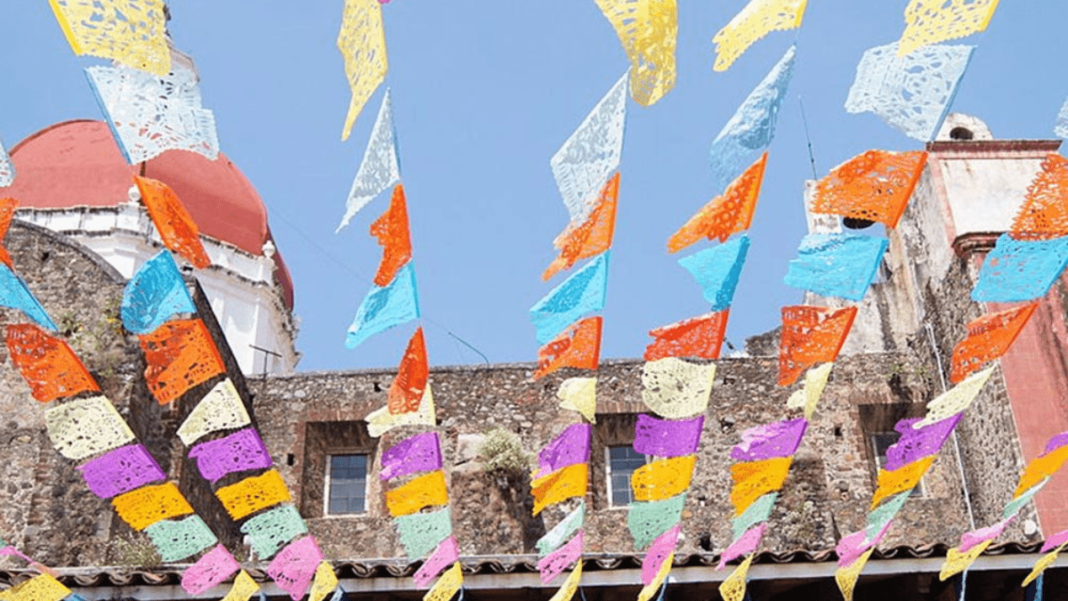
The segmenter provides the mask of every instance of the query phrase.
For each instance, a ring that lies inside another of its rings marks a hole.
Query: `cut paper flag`
[[[55,333],[58,329],[43,307],[29,290],[25,282],[18,276],[7,265],[0,263],[0,306],[21,311],[27,317],[40,326]]]
[[[326,597],[336,590],[339,582],[332,566],[329,561],[323,561],[317,566],[314,577],[311,590],[308,592],[309,601],[325,601]]]
[[[971,35],[975,33],[985,31],[997,7],[999,0],[911,0],[905,10],[906,28],[899,42],[898,56],[905,56],[924,46]]]
[[[421,326],[415,332],[409,342],[395,378],[391,384],[388,395],[388,409],[391,414],[413,413],[417,411],[427,388],[429,371],[427,354],[423,332]]]
[[[128,67],[161,76],[167,75],[172,69],[170,49],[167,41],[165,0],[50,0],[50,4],[69,44],[76,55],[89,55],[113,60]]]
[[[864,552],[853,562],[847,566],[843,566],[836,570],[835,575],[836,582],[843,596],[844,601],[853,601],[853,595],[856,583],[862,570],[863,570],[874,549],[869,549]]]
[[[565,467],[547,475],[533,480],[531,484],[532,495],[534,499],[532,515],[537,516],[545,507],[562,502],[575,497],[583,497],[587,492],[589,466],[585,464],[576,464]]]
[[[307,526],[295,508],[291,505],[284,504],[270,509],[251,518],[241,525],[240,531],[248,536],[252,549],[263,558],[271,558],[283,547],[288,543],[307,533]]]
[[[534,479],[540,478],[560,469],[573,465],[588,463],[590,458],[590,442],[592,427],[588,424],[571,424],[555,437],[538,455],[539,470],[533,475]]]
[[[100,395],[76,400],[46,409],[44,415],[48,435],[57,451],[67,459],[80,460],[120,447],[134,441],[136,437],[110,401]]]
[[[358,117],[369,98],[384,80],[388,69],[386,43],[380,3],[375,0],[345,0],[341,26],[337,40],[337,46],[343,58],[346,76],[351,92],[351,98],[342,133],[342,141],[347,140]]]
[[[16,174],[15,168],[8,153],[0,141],[0,187],[6,187],[11,186],[14,182]]]
[[[426,432],[409,437],[394,445],[382,453],[380,475],[380,479],[384,481],[426,471],[440,470],[442,466],[442,458],[439,438],[437,432]]]
[[[704,413],[708,406],[716,370],[715,363],[701,364],[691,363],[675,358],[666,358],[644,364],[642,374],[642,400],[650,410],[667,419],[685,419]]]
[[[810,369],[806,372],[803,388],[791,394],[787,402],[787,407],[791,409],[802,409],[806,419],[811,419],[813,414],[827,384],[833,364],[829,362]]]
[[[264,443],[254,428],[247,428],[218,439],[200,443],[189,450],[188,457],[196,460],[199,473],[205,479],[214,484],[229,474],[247,471],[265,469],[273,467],[273,461]]]
[[[70,597],[74,596],[71,591],[50,574],[43,573],[0,592],[0,601],[61,601]]]
[[[155,330],[177,314],[195,313],[196,309],[186,287],[186,284],[169,251],[164,250],[144,263],[137,271],[125,287],[120,312],[124,327],[135,334],[147,334]]]
[[[15,211],[18,207],[19,201],[13,198],[4,198],[0,197],[0,262],[1,262],[14,270],[13,262],[6,248],[2,245],[2,241],[10,227]],[[0,143],[0,188],[12,184],[10,180],[5,183],[5,178],[10,177],[12,181],[14,176],[13,166]]]
[[[641,549],[647,547],[657,538],[675,525],[680,523],[686,495],[681,493],[675,497],[661,501],[647,502],[638,502],[630,504],[628,516],[628,527],[633,538],[635,549]]]
[[[680,259],[679,264],[688,271],[702,288],[704,299],[710,303],[714,312],[724,311],[729,308],[742,271],[750,244],[749,238],[743,235],[726,243],[707,249]]]
[[[94,494],[103,499],[109,499],[146,485],[166,481],[166,475],[143,445],[136,444],[119,448],[109,452],[78,467],[88,487]]]
[[[631,63],[630,76],[630,90],[632,98],[642,106],[652,106],[674,87],[677,78],[676,57],[678,18],[676,0],[595,0],[603,13],[612,25]]]
[[[918,428],[924,427],[953,416],[966,410],[978,395],[993,373],[995,366],[991,366],[982,371],[974,373],[945,393],[928,403],[927,412],[923,420],[916,423],[913,427]]]
[[[844,106],[849,113],[871,112],[909,137],[924,142],[932,140],[945,118],[971,58],[974,47],[959,45],[937,45],[927,46],[904,57],[898,55],[898,43],[871,48],[865,52],[858,65],[855,79]]]
[[[259,586],[251,576],[246,571],[241,570],[235,579],[232,587],[222,601],[247,601],[256,593],[260,590]]]
[[[662,562],[659,569],[651,581],[640,590],[638,596],[638,601],[651,601],[663,587],[674,561],[674,553],[672,552]]]
[[[700,440],[705,418],[704,414],[688,420],[673,421],[669,420],[662,420],[646,414],[639,414],[635,428],[635,436],[633,447],[636,452],[657,457],[679,457],[696,453]]]
[[[318,567],[323,560],[323,556],[314,538],[309,536],[289,544],[277,555],[267,567],[266,572],[275,582],[279,588],[287,592],[294,601],[300,601],[307,591],[313,580]]]
[[[1013,239],[1010,234],[1004,234],[998,238],[994,248],[987,256],[971,294],[972,299],[979,302],[1025,302],[1044,297],[1068,264],[1068,236],[1046,240],[1025,241]]]
[[[650,547],[645,556],[642,563],[642,572],[641,576],[643,585],[648,586],[652,584],[663,567],[668,558],[672,556],[677,545],[680,532],[680,526],[676,525],[656,539]]]
[[[759,158],[730,184],[721,196],[714,199],[697,212],[692,218],[668,239],[668,249],[670,253],[675,253],[705,238],[709,240],[717,239],[721,242],[726,242],[731,235],[749,229],[762,186],[768,154],[764,152]]]
[[[420,317],[417,289],[413,263],[409,261],[397,274],[393,281],[386,287],[374,286],[362,302],[352,324],[348,330],[345,346],[350,349],[355,348],[369,337],[398,325],[406,323]]]
[[[242,568],[224,546],[220,544],[204,555],[199,559],[182,574],[181,587],[190,595],[198,595],[224,582]]]
[[[807,234],[800,244],[798,258],[791,260],[784,282],[788,285],[826,297],[836,297],[856,301],[862,300],[875,277],[877,270],[888,245],[888,239],[860,235],[840,234]]]
[[[386,495],[386,504],[391,514],[394,518],[413,514],[427,507],[446,505],[448,501],[448,497],[444,474],[439,470],[415,478],[404,484],[388,491]]]
[[[416,587],[420,589],[429,587],[431,581],[447,567],[455,563],[459,559],[458,546],[455,537],[450,536],[437,547],[432,555],[427,558],[413,577]]]
[[[753,527],[767,521],[772,513],[779,493],[773,492],[761,496],[755,501],[739,516],[735,517],[732,521],[732,528],[734,539],[738,540],[745,534],[752,531]]]
[[[543,584],[547,584],[551,582],[562,573],[573,563],[580,560],[584,544],[584,532],[580,532],[567,543],[540,560],[537,565]]]
[[[732,448],[731,457],[734,461],[750,462],[776,458],[791,457],[796,452],[807,429],[808,423],[804,417],[790,420],[763,425],[748,429],[742,433],[742,442]]]
[[[574,569],[557,592],[551,597],[549,601],[571,601],[577,591],[582,575],[582,561],[578,560]]]
[[[607,278],[610,253],[606,252],[588,263],[551,291],[530,309],[530,317],[536,329],[536,337],[539,343],[546,344],[583,316],[603,310],[607,291]]]
[[[571,268],[578,260],[590,258],[606,252],[612,245],[614,233],[620,176],[618,171],[608,182],[601,191],[599,199],[587,219],[579,225],[570,224],[554,241],[554,246],[559,250],[559,254],[541,276],[545,282],[558,273]]]
[[[557,396],[561,401],[559,406],[563,409],[577,411],[591,423],[596,423],[596,387],[597,379],[593,377],[583,378],[577,377],[564,380],[558,389]]]
[[[730,310],[725,310],[708,314],[651,330],[648,334],[656,340],[647,346],[644,356],[645,361],[654,361],[668,357],[708,359],[718,359],[723,341]]]
[[[813,213],[833,214],[865,221],[880,222],[892,228],[896,226],[921,176],[927,160],[927,152],[898,152],[871,150],[857,156],[834,168],[829,175],[818,181],[811,202],[811,209]]]
[[[196,267],[202,269],[212,264],[200,240],[199,228],[175,192],[163,182],[138,176],[133,176],[142,200],[165,246],[187,260]]]
[[[735,516],[741,516],[753,503],[766,494],[779,491],[785,482],[793,457],[781,457],[764,460],[732,464],[731,473],[733,484],[730,495],[730,499],[735,511]]]
[[[747,581],[748,571],[753,560],[753,555],[750,555],[740,564],[728,578],[723,581],[719,588],[720,595],[724,601],[744,601],[746,597]]]
[[[539,349],[538,368],[533,376],[535,380],[567,367],[596,371],[599,361],[603,317],[590,317],[582,320],[574,324],[550,342]]]
[[[118,516],[133,529],[140,531],[163,520],[182,517],[194,513],[192,508],[172,481],[164,484],[147,486],[114,498],[112,504]]]
[[[177,430],[177,434],[185,446],[190,446],[204,436],[218,431],[241,428],[251,423],[248,413],[238,393],[231,380],[225,379],[214,386],[210,392],[197,404]]]
[[[743,171],[748,163],[769,146],[774,136],[778,114],[793,72],[796,48],[792,45],[780,60],[750,94],[716,137],[711,146],[710,157],[714,181],[717,189],[723,189]]]
[[[725,71],[753,44],[773,31],[781,31],[800,28],[806,6],[808,0],[751,0],[728,24],[715,35],[712,41],[716,44],[717,57],[713,67],[714,71]]]
[[[782,308],[782,331],[779,349],[779,386],[787,386],[793,384],[803,371],[821,363],[833,363],[840,351],[852,326],[857,313],[856,306],[835,310],[801,305]]]
[[[1043,161],[1040,170],[1028,188],[1025,199],[1014,220],[1009,232],[1014,240],[1041,240],[1062,237],[1068,235],[1068,205],[1065,201],[1068,194],[1068,160],[1057,153],[1049,153]]]
[[[550,160],[552,171],[572,224],[581,224],[587,220],[598,203],[600,192],[618,169],[622,151],[626,111],[626,86],[627,78],[625,74],[600,101]]]
[[[191,389],[225,372],[226,368],[209,331],[200,319],[168,321],[152,332],[138,336],[146,361],[145,378],[149,389],[160,404],[165,405],[175,401]]]
[[[258,476],[250,477],[228,486],[221,487],[215,491],[216,496],[231,517],[235,520],[240,520],[264,509],[290,501],[290,496],[287,488],[279,473],[274,468]]]
[[[396,136],[392,110],[391,93],[388,88],[385,93],[369,140],[346,201],[346,211],[335,233],[340,232],[362,208],[395,183],[399,182],[401,178]]]
[[[453,563],[452,567],[443,573],[442,577],[438,580],[430,591],[423,597],[423,601],[451,601],[456,594],[461,590],[463,583],[463,579],[461,563],[458,561]]]
[[[985,315],[967,324],[968,336],[955,346],[953,353],[950,380],[954,383],[958,383],[990,361],[998,359],[1007,352],[1039,304],[1034,303],[1019,307]]]
[[[900,438],[886,451],[886,461],[882,468],[887,472],[894,472],[923,458],[935,455],[946,441],[962,418],[962,414],[957,414],[945,419],[920,427],[916,427],[921,418],[912,418],[900,420],[895,426],[895,430],[900,434]]]
[[[89,81],[106,116],[117,143],[128,163],[132,164],[143,163],[168,150],[184,150],[198,153],[212,160],[218,158],[219,148],[214,114],[203,107],[196,74],[189,68],[176,62],[172,74],[159,76],[123,67],[92,66],[86,69]]]
[[[179,520],[163,520],[147,527],[145,531],[149,536],[164,562],[176,562],[189,558],[206,549],[218,544],[218,540],[208,527],[199,516],[192,515]]]
[[[99,386],[68,344],[62,339],[51,336],[33,324],[11,324],[6,327],[6,344],[12,363],[18,370],[30,388],[32,397],[43,403],[85,392],[100,392]]]
[[[724,568],[728,562],[732,561],[740,557],[755,553],[767,528],[767,523],[763,523],[746,531],[733,542],[721,555],[717,570]],[[768,497],[772,495],[765,495],[762,498]]]
[[[658,501],[665,500],[683,493],[689,489],[696,460],[695,455],[676,457],[654,461],[642,466],[633,472],[631,479],[631,484],[634,500],[639,502]]]
[[[368,434],[375,438],[381,437],[384,433],[396,427],[407,426],[436,426],[436,414],[431,386],[428,384],[418,410],[414,413],[396,414],[391,414],[386,406],[367,414]]]
[[[416,513],[397,517],[394,521],[398,531],[400,540],[409,559],[413,561],[423,558],[436,548],[442,542],[452,535],[452,524],[448,508],[428,513]]]
[[[375,237],[383,248],[383,256],[374,279],[375,286],[386,286],[392,281],[400,269],[411,260],[412,254],[407,208],[403,185],[398,184],[394,189],[390,205],[386,212],[373,223],[370,228],[370,234]]]
[[[536,543],[539,555],[544,556],[550,553],[564,544],[564,542],[570,539],[575,532],[582,528],[585,518],[585,502],[580,500],[577,508],[570,513],[564,518]]]

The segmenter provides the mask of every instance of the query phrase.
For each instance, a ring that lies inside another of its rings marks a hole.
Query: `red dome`
[[[140,165],[129,165],[122,156],[106,123],[92,120],[76,120],[56,124],[31,135],[13,148],[10,153],[17,175],[13,186],[0,189],[0,195],[17,198],[23,207],[54,208],[115,206],[128,201],[128,190],[134,183],[131,175],[139,172]],[[266,208],[255,189],[239,169],[222,152],[214,162],[194,152],[168,151],[146,162],[144,176],[162,181],[172,188],[183,202],[203,234],[231,244],[253,255],[263,255],[262,246],[272,238],[268,224]],[[274,258],[277,265],[276,276],[285,293],[286,305],[292,308],[294,287],[280,252]]]

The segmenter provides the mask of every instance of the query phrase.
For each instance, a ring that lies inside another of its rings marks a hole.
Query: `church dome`
[[[140,173],[141,165],[126,164],[106,122],[92,120],[74,120],[53,125],[30,136],[10,150],[17,176],[12,186],[0,189],[0,195],[18,198],[21,207],[44,209],[116,206],[128,201],[128,190],[133,184],[132,174]],[[259,194],[237,166],[221,153],[215,162],[195,153],[183,151],[169,151],[145,162],[143,176],[164,182],[175,191],[204,235],[230,244],[252,255],[263,256],[263,246],[269,241],[273,244],[265,207]],[[286,305],[293,308],[293,284],[280,252],[272,255],[276,265],[275,276],[284,293]]]

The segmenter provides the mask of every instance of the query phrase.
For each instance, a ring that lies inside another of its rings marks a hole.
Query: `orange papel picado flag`
[[[898,152],[870,150],[851,159],[835,168],[817,183],[812,203],[813,212],[839,215],[856,219],[882,223],[895,228],[919,180],[927,160],[927,153],[922,151]]]
[[[594,257],[606,251],[611,247],[614,235],[620,176],[618,171],[605,185],[601,191],[599,199],[587,219],[579,225],[571,224],[554,240],[554,245],[559,251],[559,255],[549,266],[542,275],[543,280],[548,280],[558,273],[571,268],[579,260]]]
[[[37,400],[44,403],[84,392],[99,392],[99,386],[66,342],[48,334],[33,324],[11,324],[6,327],[6,342],[12,362],[30,387],[32,396]]]
[[[415,332],[409,342],[397,374],[390,387],[388,397],[388,407],[391,414],[411,413],[418,410],[428,383],[428,360],[423,331],[421,327]]]
[[[857,307],[850,307],[836,310],[801,305],[783,307],[782,312],[782,332],[779,350],[779,386],[787,386],[793,384],[806,369],[821,363],[833,362],[837,357],[843,345],[857,313]]]
[[[1000,357],[1007,352],[1037,307],[1037,302],[1027,305],[983,316],[969,323],[967,337],[956,345],[953,354],[950,378],[953,383],[959,383],[987,363]]]
[[[375,286],[387,287],[402,267],[412,259],[412,249],[406,201],[403,185],[399,183],[394,189],[389,208],[370,227],[370,234],[375,237],[383,248],[383,257],[374,279]]]
[[[727,187],[724,193],[710,202],[697,213],[681,228],[668,239],[668,252],[675,253],[705,238],[712,240],[718,238],[720,242],[725,242],[732,234],[744,231],[749,228],[759,196],[764,176],[768,153],[766,152]]]
[[[598,368],[603,317],[590,317],[582,320],[570,326],[562,333],[539,350],[539,364],[533,379],[538,379],[565,367],[593,370]]]
[[[655,339],[647,348],[644,355],[645,361],[654,361],[668,357],[685,358],[718,359],[724,338],[725,330],[729,316],[729,309],[711,313],[658,328],[648,332]]]
[[[200,240],[198,227],[177,195],[170,187],[160,181],[138,176],[133,176],[142,200],[165,246],[181,256],[198,268],[208,267],[211,262]]]
[[[179,398],[193,387],[205,382],[217,375],[224,373],[226,369],[218,350],[204,324],[200,319],[170,321],[148,334],[138,336],[148,365],[145,372],[148,387],[160,404],[167,404]]]

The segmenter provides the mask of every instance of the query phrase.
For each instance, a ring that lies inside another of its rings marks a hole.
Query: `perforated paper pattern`
[[[873,496],[871,508],[876,508],[883,499],[914,489],[937,457],[929,456],[923,459],[918,460],[892,471],[883,469],[879,471],[877,488]]]
[[[675,253],[705,238],[709,240],[717,239],[721,242],[726,242],[731,235],[749,229],[762,186],[768,154],[764,152],[760,157],[730,184],[721,196],[715,198],[702,208],[668,239],[668,249],[670,253]]]
[[[691,419],[676,421],[662,420],[646,414],[638,414],[633,447],[636,452],[657,457],[677,457],[696,453],[700,440],[705,418],[703,414]]]
[[[537,516],[545,507],[576,497],[583,497],[587,492],[589,466],[585,464],[576,464],[563,468],[545,476],[535,479],[531,483],[531,491],[534,498],[533,515]]]
[[[297,510],[292,505],[284,504],[255,516],[246,521],[240,528],[241,532],[248,536],[252,548],[260,557],[271,558],[286,544],[301,535],[307,533],[307,527]]]
[[[145,162],[169,150],[184,150],[200,154],[213,161],[219,155],[219,143],[213,111],[203,108],[196,73],[175,61],[172,73],[160,76],[122,67],[91,66],[86,69],[89,81],[104,112],[120,149],[130,165]]]
[[[11,324],[6,326],[6,343],[12,363],[18,370],[30,388],[33,397],[43,403],[85,392],[99,392],[99,386],[74,352],[64,340],[51,336],[36,326],[29,324]]]
[[[266,508],[290,501],[290,495],[282,478],[276,470],[272,469],[258,476],[250,477],[231,485],[222,487],[216,490],[216,496],[233,519],[239,520]]]
[[[641,576],[643,585],[647,586],[653,583],[668,557],[672,556],[677,545],[680,532],[680,526],[676,525],[658,537],[652,544],[643,559],[642,564]]]
[[[347,198],[345,214],[336,232],[340,232],[360,210],[390,186],[401,180],[400,168],[392,110],[391,93],[388,88],[385,93],[363,157]]]
[[[904,13],[907,26],[899,42],[899,54],[903,56],[927,45],[968,36],[986,29],[1000,0],[911,0]]]
[[[589,424],[577,423],[567,427],[539,452],[538,457],[539,469],[533,478],[538,478],[565,467],[579,463],[588,463],[590,458],[590,443],[592,428]]]
[[[50,574],[44,573],[16,585],[6,590],[0,592],[0,601],[60,601],[71,595],[71,591]]]
[[[836,167],[826,176],[818,181],[811,202],[811,210],[816,213],[824,213],[883,223],[890,227],[895,227],[904,211],[926,164],[928,154],[922,151],[900,152],[869,150]]]
[[[137,271],[125,287],[120,312],[124,327],[131,332],[138,334],[147,334],[157,329],[176,314],[195,313],[196,309],[186,287],[185,283],[169,251],[165,250],[143,264]]]
[[[841,593],[842,593],[844,601],[852,601],[856,583],[873,550],[869,549],[848,567],[839,568],[835,573],[835,579]]]
[[[649,409],[663,417],[671,419],[682,419],[691,417],[704,412],[707,408],[715,376],[716,365],[712,363],[704,364],[690,363],[673,357],[645,363],[642,372],[642,400]]]
[[[102,396],[79,399],[46,409],[44,415],[48,435],[57,451],[68,459],[79,460],[117,448],[133,441],[135,436],[109,400]]]
[[[382,453],[379,476],[382,481],[426,471],[442,469],[442,458],[439,437],[436,432],[428,432],[412,436],[401,441]]]
[[[175,192],[163,182],[134,175],[134,179],[141,196],[141,199],[165,246],[184,258],[196,267],[202,269],[208,267],[211,263],[200,239],[199,228]]]
[[[141,346],[144,352],[147,365],[145,372],[146,382],[150,390],[160,404],[168,404],[176,400],[192,388],[216,376],[224,373],[226,369],[218,350],[203,322],[199,319],[170,321],[153,332],[139,336]]]
[[[435,549],[438,545],[452,534],[451,517],[448,508],[428,513],[416,513],[395,517],[394,522],[398,531],[400,540],[409,559],[414,561],[422,558]]]
[[[632,503],[629,507],[627,522],[636,549],[643,549],[670,528],[680,522],[687,494],[683,493],[672,498],[661,501]]]
[[[450,536],[441,543],[430,557],[425,560],[422,565],[413,576],[416,587],[420,589],[428,587],[431,581],[447,567],[457,561],[459,557],[457,541],[454,536]]]
[[[628,78],[625,74],[598,103],[549,161],[555,179],[572,224],[579,224],[587,220],[599,201],[599,193],[619,167],[622,150],[626,112],[626,83]]]
[[[992,541],[1001,535],[1011,522],[1013,518],[1009,518],[996,523],[988,527],[982,528],[963,534],[961,538],[961,542],[958,550],[962,552],[967,552],[983,542],[988,541]]]
[[[250,424],[250,419],[246,409],[238,393],[231,380],[226,379],[216,384],[212,389],[193,409],[176,432],[185,446],[190,446],[205,435],[224,430],[240,428]]]
[[[19,200],[9,197],[0,197],[0,240],[5,236],[9,229],[15,212],[19,205]],[[2,163],[4,153],[2,145],[0,145],[0,163]],[[1,182],[0,187],[6,187]],[[4,176],[0,173],[0,179]],[[1,164],[0,169],[4,169]]]
[[[413,413],[418,410],[427,386],[429,372],[427,352],[422,327],[416,329],[408,344],[399,366],[397,376],[393,379],[388,394],[388,410],[393,414]]]
[[[719,588],[720,595],[724,601],[742,601],[746,598],[747,580],[748,571],[754,556],[749,556],[740,564],[735,569],[721,584]]]
[[[795,454],[808,427],[808,421],[803,418],[795,419],[767,424],[748,429],[742,433],[742,442],[734,447],[731,452],[731,458],[736,461],[758,461],[780,457],[789,457]]]
[[[375,286],[386,286],[391,282],[398,272],[412,258],[412,248],[405,194],[403,185],[398,184],[394,189],[390,205],[386,212],[371,224],[370,229],[371,236],[375,237],[383,248],[383,256],[374,279]]]
[[[991,376],[996,366],[992,366],[971,375],[948,391],[930,402],[927,407],[927,413],[923,419],[912,427],[917,428],[928,426],[936,422],[947,419],[966,410],[974,400]]]
[[[939,573],[939,580],[944,581],[953,576],[967,570],[993,541],[985,541],[964,552],[954,548],[949,549],[946,559]]]
[[[271,561],[266,570],[268,574],[282,590],[286,591],[294,601],[300,601],[307,591],[314,577],[316,570],[323,559],[322,554],[313,537],[308,536],[288,545]]]
[[[858,310],[854,306],[836,310],[800,305],[783,307],[782,312],[782,331],[779,348],[779,386],[787,386],[793,384],[804,370],[821,363],[833,363],[837,357],[852,325]]]
[[[803,388],[792,393],[787,402],[787,407],[791,409],[803,409],[805,418],[811,420],[819,401],[828,382],[833,363],[825,363],[807,370]]]
[[[767,521],[773,509],[779,493],[768,493],[760,497],[749,506],[743,513],[732,520],[732,530],[734,539],[738,539],[746,532],[750,530],[754,526]]]
[[[1040,551],[1042,553],[1046,553],[1068,544],[1068,530],[1063,530],[1047,537],[1043,544]]]
[[[1027,305],[985,315],[969,323],[967,337],[956,345],[953,352],[950,379],[954,384],[960,382],[990,361],[997,359],[1007,352],[1037,307],[1038,302]]]
[[[677,43],[678,20],[676,0],[595,0],[615,30],[631,63],[630,78],[630,90],[632,98],[641,105],[648,106],[654,104],[674,87],[677,77],[675,56]]]
[[[690,485],[697,456],[691,456],[668,458],[651,462],[635,470],[631,478],[631,484],[635,501],[655,501],[664,500],[686,491]]]
[[[404,414],[393,414],[389,413],[388,407],[382,407],[370,413],[366,418],[369,435],[377,438],[395,427],[406,426],[436,426],[436,412],[433,399],[432,389],[428,383],[425,390],[423,399],[420,403],[418,411]]]
[[[180,517],[195,513],[173,481],[164,484],[147,486],[114,498],[112,504],[120,518],[132,528],[140,531],[162,520]]]
[[[970,61],[974,47],[958,45],[930,45],[903,57],[898,57],[898,43],[870,48],[863,55],[857,67],[856,77],[844,106],[849,113],[871,112],[906,135],[922,142],[931,141],[943,122]]]
[[[543,584],[550,583],[573,563],[580,560],[584,545],[584,533],[580,530],[577,535],[561,547],[539,560],[537,567],[540,573]]]
[[[53,332],[59,330],[43,307],[29,289],[25,282],[10,269],[6,264],[0,263],[0,306],[18,310],[38,325]]]
[[[596,389],[597,379],[593,377],[577,377],[564,380],[558,389],[557,396],[560,400],[560,408],[576,411],[583,415],[586,420],[592,423],[596,423]]]
[[[719,133],[711,145],[710,156],[713,179],[716,189],[723,189],[743,171],[748,163],[769,146],[774,136],[777,119],[789,83],[792,78],[796,48],[792,45],[780,60],[750,94]]]
[[[232,587],[222,601],[248,601],[252,595],[259,591],[260,587],[246,571],[241,570],[235,579]]]
[[[413,262],[408,262],[397,274],[393,281],[386,287],[373,286],[371,290],[361,303],[353,322],[348,331],[345,344],[347,348],[353,349],[371,336],[397,326],[419,318],[420,314],[415,273]]]
[[[162,520],[145,528],[145,532],[149,535],[163,562],[177,562],[190,557],[218,543],[217,538],[199,516],[193,515],[176,521],[168,520]]]
[[[88,55],[109,59],[130,67],[158,75],[165,75],[171,70],[171,56],[166,37],[166,26],[164,0],[50,0],[53,11],[73,51],[78,55]]]
[[[779,491],[785,482],[793,457],[783,457],[751,462],[736,463],[731,466],[731,473],[733,484],[730,495],[731,502],[735,509],[734,516],[740,516],[759,498],[769,493]]]
[[[1018,494],[1007,504],[1003,510],[1003,518],[1009,518],[1018,515],[1024,506],[1031,501],[1034,497],[1049,481],[1048,479],[1043,479],[1032,486],[1020,494]]]
[[[713,41],[716,45],[717,56],[713,67],[714,71],[725,71],[753,44],[772,32],[800,28],[806,6],[808,0],[751,0],[731,21],[714,36]]]
[[[7,187],[13,185],[16,175],[16,170],[10,157],[0,140],[0,187]]]
[[[181,587],[190,595],[198,595],[224,582],[240,570],[240,566],[224,546],[218,545],[199,559],[182,574]]]
[[[937,454],[940,449],[962,418],[962,414],[957,414],[943,420],[919,428],[913,427],[921,419],[915,418],[901,420],[895,425],[895,429],[901,435],[897,442],[886,450],[886,463],[882,467],[888,471],[894,471],[922,458]]]
[[[576,532],[583,526],[585,518],[585,504],[584,500],[580,500],[577,508],[571,512],[547,533],[542,538],[537,541],[536,546],[540,555],[544,556],[558,548]]]
[[[743,556],[755,553],[760,544],[767,527],[767,523],[762,523],[748,530],[734,540],[728,548],[722,552],[717,569],[722,569],[731,561]]]
[[[118,448],[78,467],[89,489],[100,498],[109,499],[148,484],[166,480],[166,475],[143,445],[137,444]]]
[[[229,435],[223,438],[201,443],[189,450],[189,457],[196,460],[198,469],[202,477],[214,484],[229,474],[269,468],[273,466],[273,461],[265,445],[254,428],[248,428]]]
[[[669,357],[703,359],[718,359],[721,349],[729,316],[729,309],[689,319],[652,330],[649,333],[655,340],[647,346],[644,356],[645,361],[654,361]]]
[[[1039,484],[1056,473],[1068,459],[1068,447],[1062,447],[1037,457],[1028,464],[1018,484],[1014,497],[1019,496],[1029,489]]]
[[[1055,550],[1045,555],[1036,561],[1035,565],[1032,570],[1024,580],[1021,586],[1025,587],[1035,580],[1041,577],[1045,570],[1049,568],[1057,559],[1060,552],[1065,548],[1063,544]]]
[[[423,597],[423,601],[451,601],[456,594],[461,588],[463,584],[463,579],[461,563],[457,560],[442,576],[435,584],[431,590]]]
[[[559,254],[544,272],[542,278],[547,281],[560,272],[571,268],[578,260],[590,258],[606,252],[612,245],[614,233],[620,176],[618,172],[602,188],[599,199],[587,219],[578,225],[570,224],[554,241],[554,246],[559,250]]]
[[[1012,237],[1017,240],[1037,240],[1054,238],[1068,235],[1068,209],[1064,200],[1068,195],[1068,160],[1056,153],[1049,153],[1044,160],[1040,170],[1028,188],[1024,202],[1018,212],[1009,231]]]
[[[1061,138],[1068,138],[1068,100],[1066,100],[1059,111],[1054,131],[1055,135]]]
[[[324,601],[337,587],[339,583],[331,563],[327,561],[323,561],[317,566],[314,577],[312,587],[309,593],[309,601]]]
[[[730,241],[685,257],[679,260],[679,264],[691,274],[702,288],[704,299],[712,304],[712,311],[722,311],[729,308],[744,265],[750,243],[749,238],[743,235]]]
[[[409,515],[428,507],[448,504],[448,495],[445,480],[444,473],[439,470],[418,477],[398,487],[388,491],[386,495],[386,503],[391,515],[395,517]]]
[[[867,524],[862,536],[870,540],[874,540],[882,532],[887,529],[893,519],[910,497],[913,492],[909,491],[895,495],[888,500],[869,512],[867,519]]]
[[[582,562],[581,560],[576,563],[575,569],[569,575],[562,586],[558,590],[548,601],[571,601],[577,591],[582,575]]]
[[[806,290],[825,297],[837,297],[850,300],[859,301],[863,299],[876,274],[877,269],[888,246],[888,239],[861,235],[839,234],[808,234],[800,244],[798,258],[791,260],[784,282],[789,286]]]
[[[351,98],[342,133],[342,140],[347,140],[358,117],[367,101],[384,80],[388,69],[387,51],[380,3],[375,0],[345,0],[342,22],[337,41],[337,46],[343,58],[346,76],[351,92]]]
[[[596,370],[599,362],[601,335],[603,321],[602,317],[590,317],[582,320],[571,326],[553,340],[538,350],[538,367],[533,378],[538,379],[565,367],[592,370]]]
[[[556,287],[534,305],[530,310],[530,318],[536,329],[536,338],[540,344],[546,344],[583,316],[603,310],[607,292],[607,279],[610,253],[606,252],[589,262]]]
[[[1068,236],[1046,240],[1015,240],[1007,233],[998,238],[994,249],[987,256],[971,294],[972,299],[979,302],[1025,302],[1044,297],[1068,264]]]

